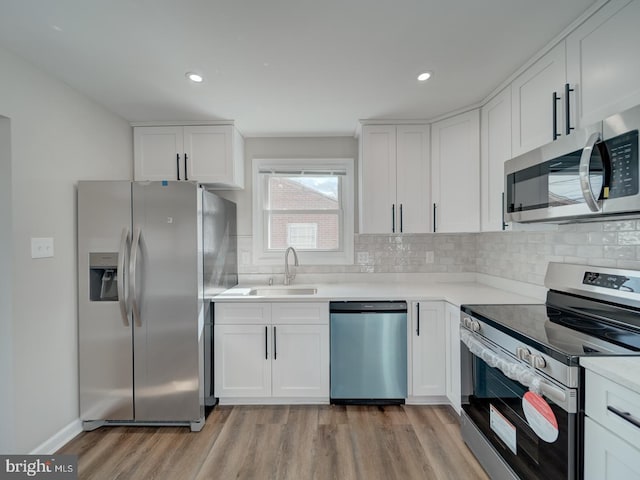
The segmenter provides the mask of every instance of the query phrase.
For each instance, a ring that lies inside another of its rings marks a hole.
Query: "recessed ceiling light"
[[[432,73],[430,72],[424,72],[417,76],[418,81],[424,82],[425,81],[429,79],[432,75]]]
[[[191,72],[187,72],[185,75],[189,80],[195,83],[201,83],[204,81],[204,77],[201,75],[197,73]]]

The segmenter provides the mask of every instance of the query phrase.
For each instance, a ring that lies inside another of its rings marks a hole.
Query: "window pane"
[[[296,214],[288,213],[269,213],[269,249],[278,250],[283,250],[290,246],[303,250],[338,250],[339,246],[340,224],[339,214],[335,212],[325,213],[305,213]]]
[[[269,210],[336,210],[340,208],[339,189],[340,178],[336,176],[274,176],[269,176],[268,187]]]

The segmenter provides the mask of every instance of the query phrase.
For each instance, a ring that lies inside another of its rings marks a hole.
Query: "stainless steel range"
[[[549,263],[544,285],[548,288],[546,304],[516,305],[462,305],[461,310],[462,433],[466,442],[493,479],[582,479],[582,434],[584,422],[584,372],[579,363],[580,358],[590,356],[640,355],[640,271],[625,270],[556,263]]]

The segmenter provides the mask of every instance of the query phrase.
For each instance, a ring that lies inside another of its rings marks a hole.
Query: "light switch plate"
[[[46,258],[54,256],[54,241],[52,237],[37,238],[33,237],[31,239],[31,254],[32,258]]]

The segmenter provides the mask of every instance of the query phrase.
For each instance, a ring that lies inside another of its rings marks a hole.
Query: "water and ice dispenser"
[[[118,253],[102,252],[104,253],[89,253],[89,279],[90,283],[89,292],[91,301],[118,301],[117,275]]]

